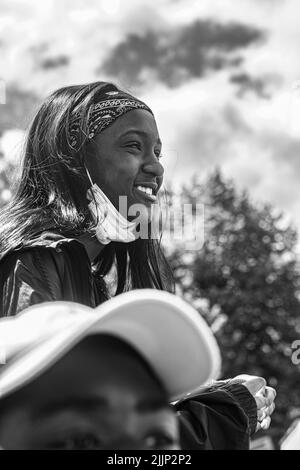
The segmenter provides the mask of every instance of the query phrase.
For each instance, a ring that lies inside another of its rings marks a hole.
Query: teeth
[[[149,195],[152,195],[153,193],[153,192],[152,188],[141,186],[137,186],[137,190],[138,188],[139,190],[144,192]]]

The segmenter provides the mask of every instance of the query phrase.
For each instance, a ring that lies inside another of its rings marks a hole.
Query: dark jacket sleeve
[[[256,415],[257,411],[255,401],[247,388],[242,385],[235,384],[213,389],[207,389],[178,402],[175,406],[179,417],[181,444],[183,450],[249,450],[250,435],[255,431],[256,424]]]
[[[54,250],[45,248],[35,247],[24,251],[16,252],[9,255],[1,262],[0,271],[0,316],[10,316],[18,313],[31,305],[46,301],[63,300],[63,289],[62,284],[64,273],[64,262]]]

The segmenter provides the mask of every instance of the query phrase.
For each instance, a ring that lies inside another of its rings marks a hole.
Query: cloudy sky
[[[155,112],[164,146],[165,164],[169,178],[175,184],[188,181],[193,173],[203,177],[217,166],[242,188],[247,188],[255,200],[270,202],[287,213],[300,230],[300,64],[299,55],[300,33],[300,0],[154,0],[87,0],[0,0],[0,76],[6,87],[6,104],[0,106],[0,128],[7,131],[23,127],[23,115],[29,116],[37,102],[56,87],[102,79],[112,79],[147,101]],[[19,133],[5,132],[1,146],[9,152]],[[25,102],[20,112],[18,102]]]

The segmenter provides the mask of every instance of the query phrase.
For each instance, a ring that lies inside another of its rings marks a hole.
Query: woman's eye
[[[135,149],[140,151],[142,148],[142,144],[140,142],[136,141],[132,141],[125,144],[125,146],[126,148]],[[159,148],[157,151],[156,149],[154,153],[159,161],[162,157],[161,151]]]
[[[86,435],[84,436],[79,436],[69,437],[63,440],[54,442],[50,447],[57,450],[86,450],[101,449],[101,444],[99,440],[95,436],[91,435]]]
[[[131,142],[127,144],[126,143],[126,147],[139,149],[140,151],[141,147],[141,146],[139,142]]]

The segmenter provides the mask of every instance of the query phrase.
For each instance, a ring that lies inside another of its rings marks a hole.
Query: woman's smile
[[[140,197],[148,203],[154,203],[158,200],[156,194],[158,189],[158,185],[155,183],[139,183],[134,186],[134,190],[138,193],[139,197]]]

